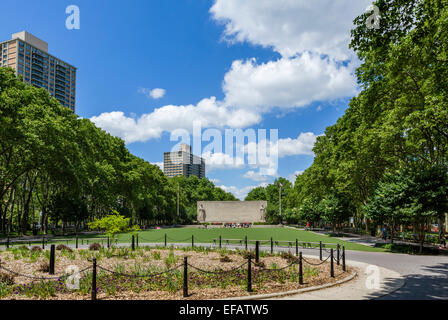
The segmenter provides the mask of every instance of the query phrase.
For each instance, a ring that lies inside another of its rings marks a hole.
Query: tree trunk
[[[393,221],[391,228],[391,244],[393,244],[394,237],[394,233],[395,225]]]
[[[423,254],[424,239],[425,231],[425,226],[426,225],[422,224],[421,223],[419,233],[420,243],[419,254]]]

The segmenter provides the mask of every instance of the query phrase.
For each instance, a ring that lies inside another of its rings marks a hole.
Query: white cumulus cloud
[[[353,75],[352,65],[343,65],[330,58],[323,58],[317,54],[304,53],[299,56],[290,59],[286,58],[257,65],[256,59],[234,61],[230,70],[225,76],[223,87],[226,104],[242,108],[266,111],[273,107],[289,108],[306,106],[315,101],[335,100],[340,98],[352,96],[357,92],[357,85]]]
[[[127,144],[139,141],[144,142],[150,139],[159,138],[163,132],[171,132],[177,129],[185,129],[192,133],[193,123],[196,121],[200,122],[203,128],[212,127],[222,128],[227,126],[235,128],[243,128],[257,123],[261,121],[261,115],[255,112],[232,108],[224,105],[217,100],[214,96],[200,101],[197,105],[191,105],[181,106],[169,105],[156,109],[151,113],[141,115],[139,118],[128,117],[122,111],[107,112],[91,118],[91,121],[104,130],[115,136],[121,137]]]
[[[353,20],[359,15],[363,13],[373,0],[274,0],[216,0],[210,11],[214,19],[225,25],[224,38],[232,42],[245,42],[266,47],[271,47],[285,57],[291,57],[300,52],[311,51],[321,54],[327,54],[339,60],[346,60],[352,55],[348,47]]]
[[[165,96],[166,92],[166,90],[161,88],[156,88],[151,90],[151,89],[139,87],[138,92],[143,94],[147,96],[148,98],[152,98],[156,100],[161,98]]]
[[[277,60],[260,63],[255,59],[245,59],[234,61],[224,78],[222,87],[224,94],[223,101],[217,101],[214,97],[202,99],[197,105],[167,105],[139,117],[126,115],[121,111],[107,112],[91,118],[95,124],[113,135],[121,137],[128,143],[159,138],[163,132],[171,132],[177,129],[185,129],[191,131],[194,121],[200,121],[203,128],[246,128],[261,122],[263,114],[277,108],[287,109],[305,107],[316,101],[323,102],[335,101],[355,95],[358,90],[353,73],[354,67],[358,63],[348,49],[352,20],[366,9],[371,0],[243,0],[215,0],[210,12],[213,18],[225,26],[224,35],[229,41],[246,42],[271,48],[282,55]],[[288,139],[279,142],[279,156],[302,154],[312,154],[310,150],[311,136],[304,136],[297,139]],[[166,91],[160,88],[153,89],[139,88],[139,92],[155,99],[159,99],[165,95]]]

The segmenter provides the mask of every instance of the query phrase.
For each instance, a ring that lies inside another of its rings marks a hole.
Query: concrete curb
[[[405,281],[404,277],[395,271],[381,267],[372,265],[366,263],[355,261],[346,261],[347,266],[354,268],[357,271],[347,277],[336,282],[323,285],[283,292],[274,293],[230,298],[223,300],[247,300],[278,299],[301,300],[370,300],[377,299],[397,291],[405,285]],[[381,275],[380,280],[380,289],[366,289],[366,272],[361,272],[362,269],[366,270],[370,266],[377,267]],[[306,256],[304,257],[316,258],[312,256]]]
[[[250,296],[221,299],[219,300],[253,300],[273,298],[280,297],[308,292],[319,290],[339,285],[349,281],[355,278],[359,273],[355,272],[347,277],[343,279],[336,282],[323,285],[306,288],[294,290],[283,292],[267,294],[254,295]]]

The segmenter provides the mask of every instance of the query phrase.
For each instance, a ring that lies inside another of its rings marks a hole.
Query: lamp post
[[[179,219],[179,182],[177,185],[177,219]]]

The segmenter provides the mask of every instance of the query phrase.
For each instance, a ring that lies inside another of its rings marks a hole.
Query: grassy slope
[[[191,243],[191,235],[194,235],[196,243],[205,242],[211,242],[221,235],[223,239],[244,239],[245,235],[250,240],[268,240],[272,237],[275,240],[291,241],[295,242],[295,239],[305,242],[317,242],[321,241],[325,243],[338,243],[344,246],[348,250],[353,250],[379,252],[386,251],[386,250],[343,241],[327,236],[305,231],[287,228],[263,228],[231,229],[223,228],[215,229],[176,228],[174,229],[169,229],[145,231],[139,232],[139,240],[141,243],[148,242],[163,242],[164,235],[167,234],[168,242],[180,242]],[[130,238],[130,234],[122,234],[117,238],[121,242],[127,242]]]
[[[211,243],[221,235],[222,239],[244,239],[245,235],[250,240],[268,240],[272,237],[274,241],[291,241],[294,247],[296,238],[301,242],[317,242],[341,244],[348,250],[352,250],[376,252],[384,252],[389,250],[382,248],[375,248],[359,244],[347,242],[332,237],[290,228],[259,228],[237,229],[218,228],[212,229],[182,228],[169,228],[163,229],[138,232],[140,243],[155,243],[153,242],[163,243],[165,234],[168,236],[168,243],[191,243],[191,238],[193,234],[195,238],[195,243]],[[92,243],[94,238],[100,238],[105,239],[106,235],[79,235],[79,242],[81,245],[81,239],[90,239],[88,243]],[[118,242],[123,243],[131,243],[131,234],[118,234]],[[64,240],[57,241],[52,241],[51,243],[75,244],[74,237],[64,237]],[[33,245],[40,245],[41,241],[32,242]],[[105,240],[98,240],[99,243],[106,244]],[[270,245],[263,242],[262,245]],[[284,242],[282,245],[288,246]]]

